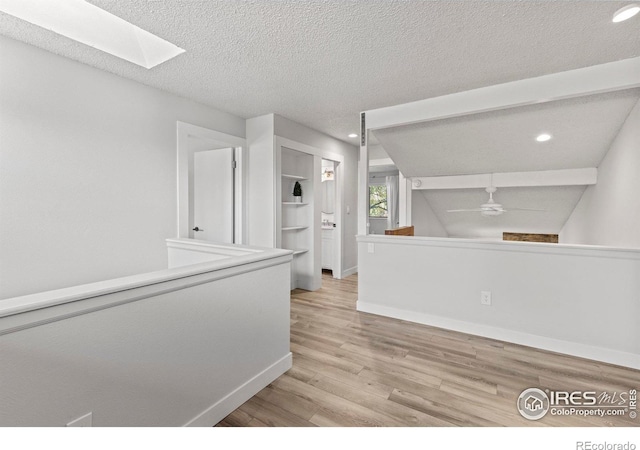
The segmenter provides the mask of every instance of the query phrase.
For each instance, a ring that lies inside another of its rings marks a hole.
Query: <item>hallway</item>
[[[525,420],[516,409],[517,398],[524,389],[532,387],[555,390],[584,390],[613,393],[640,387],[639,371],[558,354],[484,338],[355,311],[357,296],[357,274],[340,281],[323,274],[323,288],[314,292],[294,290],[291,297],[291,350],[293,354],[293,368],[224,419],[218,426],[273,426],[277,427],[350,426],[364,427],[453,426],[638,426],[639,422],[628,415],[613,417],[546,416],[540,421]]]

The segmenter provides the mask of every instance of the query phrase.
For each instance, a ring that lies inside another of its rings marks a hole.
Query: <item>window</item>
[[[387,199],[387,189],[386,184],[379,184],[377,185],[370,185],[369,188],[370,205],[369,216],[371,217],[386,218],[388,214]]]

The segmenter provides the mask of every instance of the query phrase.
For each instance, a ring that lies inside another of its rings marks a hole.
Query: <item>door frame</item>
[[[247,235],[246,210],[246,139],[184,122],[177,121],[177,238],[190,238],[190,223],[192,219],[192,213],[191,200],[193,195],[192,191],[193,166],[194,154],[196,150],[190,142],[190,138],[195,138],[207,141],[211,145],[211,149],[218,148],[234,148],[236,164],[234,180],[234,244],[246,244]]]

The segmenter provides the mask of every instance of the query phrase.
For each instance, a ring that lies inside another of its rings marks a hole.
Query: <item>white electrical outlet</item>
[[[69,427],[92,427],[92,412],[90,412],[70,422],[65,426]]]
[[[491,291],[481,291],[480,303],[483,305],[491,306]]]
[[[375,248],[374,243],[368,243],[368,253],[373,253],[375,252]]]

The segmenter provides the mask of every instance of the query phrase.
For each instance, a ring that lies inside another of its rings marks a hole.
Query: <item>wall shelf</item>
[[[294,258],[291,267],[291,289],[299,288],[307,290],[314,290],[319,288],[320,265],[318,259],[319,244],[315,240],[320,219],[316,211],[320,207],[317,196],[321,171],[320,167],[321,159],[313,155],[290,148],[278,148],[279,154],[278,158],[276,197],[278,201],[276,208],[276,246],[293,251]],[[296,183],[300,184],[303,197],[301,202],[296,202],[292,194]]]
[[[303,181],[308,179],[308,178],[301,176],[296,175],[286,174],[283,173],[281,176],[288,179],[295,180]]]

